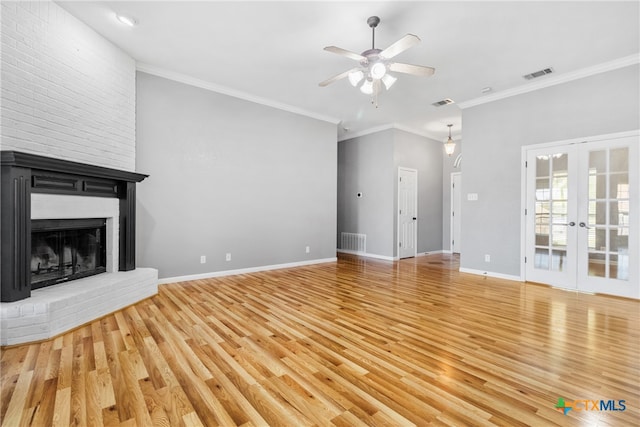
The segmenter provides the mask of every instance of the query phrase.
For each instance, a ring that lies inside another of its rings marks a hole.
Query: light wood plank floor
[[[544,287],[459,273],[457,259],[449,255],[433,255],[394,263],[343,256],[335,263],[160,286],[160,294],[49,341],[3,349],[1,360],[1,417],[3,426],[35,425],[40,426],[94,425],[127,426],[261,426],[452,425],[456,426],[507,425],[619,426],[637,425],[640,418],[639,301],[572,293]],[[626,411],[572,410],[566,415],[554,408],[560,396],[566,400],[625,400]]]

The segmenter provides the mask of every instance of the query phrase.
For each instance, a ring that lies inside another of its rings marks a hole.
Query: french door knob
[[[576,225],[576,223],[572,221],[570,223],[569,221],[569,226],[573,226],[572,227]]]
[[[587,229],[591,229],[591,227],[587,226],[586,223],[582,222],[581,223],[580,221],[579,226]]]

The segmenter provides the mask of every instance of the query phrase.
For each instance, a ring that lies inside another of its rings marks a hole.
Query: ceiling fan
[[[324,50],[358,61],[360,65],[319,83],[319,86],[323,87],[343,78],[347,77],[352,85],[360,88],[361,92],[372,96],[372,103],[377,104],[377,96],[383,86],[387,90],[396,82],[397,78],[388,73],[389,71],[420,76],[432,76],[436,70],[431,67],[408,64],[391,61],[392,58],[420,42],[420,38],[412,34],[408,34],[383,50],[375,48],[375,29],[380,22],[380,17],[372,16],[368,18],[367,23],[372,30],[372,48],[359,54],[334,46],[326,46]]]

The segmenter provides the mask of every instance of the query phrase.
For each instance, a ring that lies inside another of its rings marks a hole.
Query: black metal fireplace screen
[[[106,219],[101,218],[97,219],[75,219],[31,220],[31,289],[36,289],[70,280],[101,273],[106,271]]]

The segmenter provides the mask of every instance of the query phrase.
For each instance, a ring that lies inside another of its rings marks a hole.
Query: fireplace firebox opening
[[[30,265],[32,290],[68,281],[101,273],[106,272],[106,218],[92,218],[90,219],[57,219],[31,220],[31,256]]]

